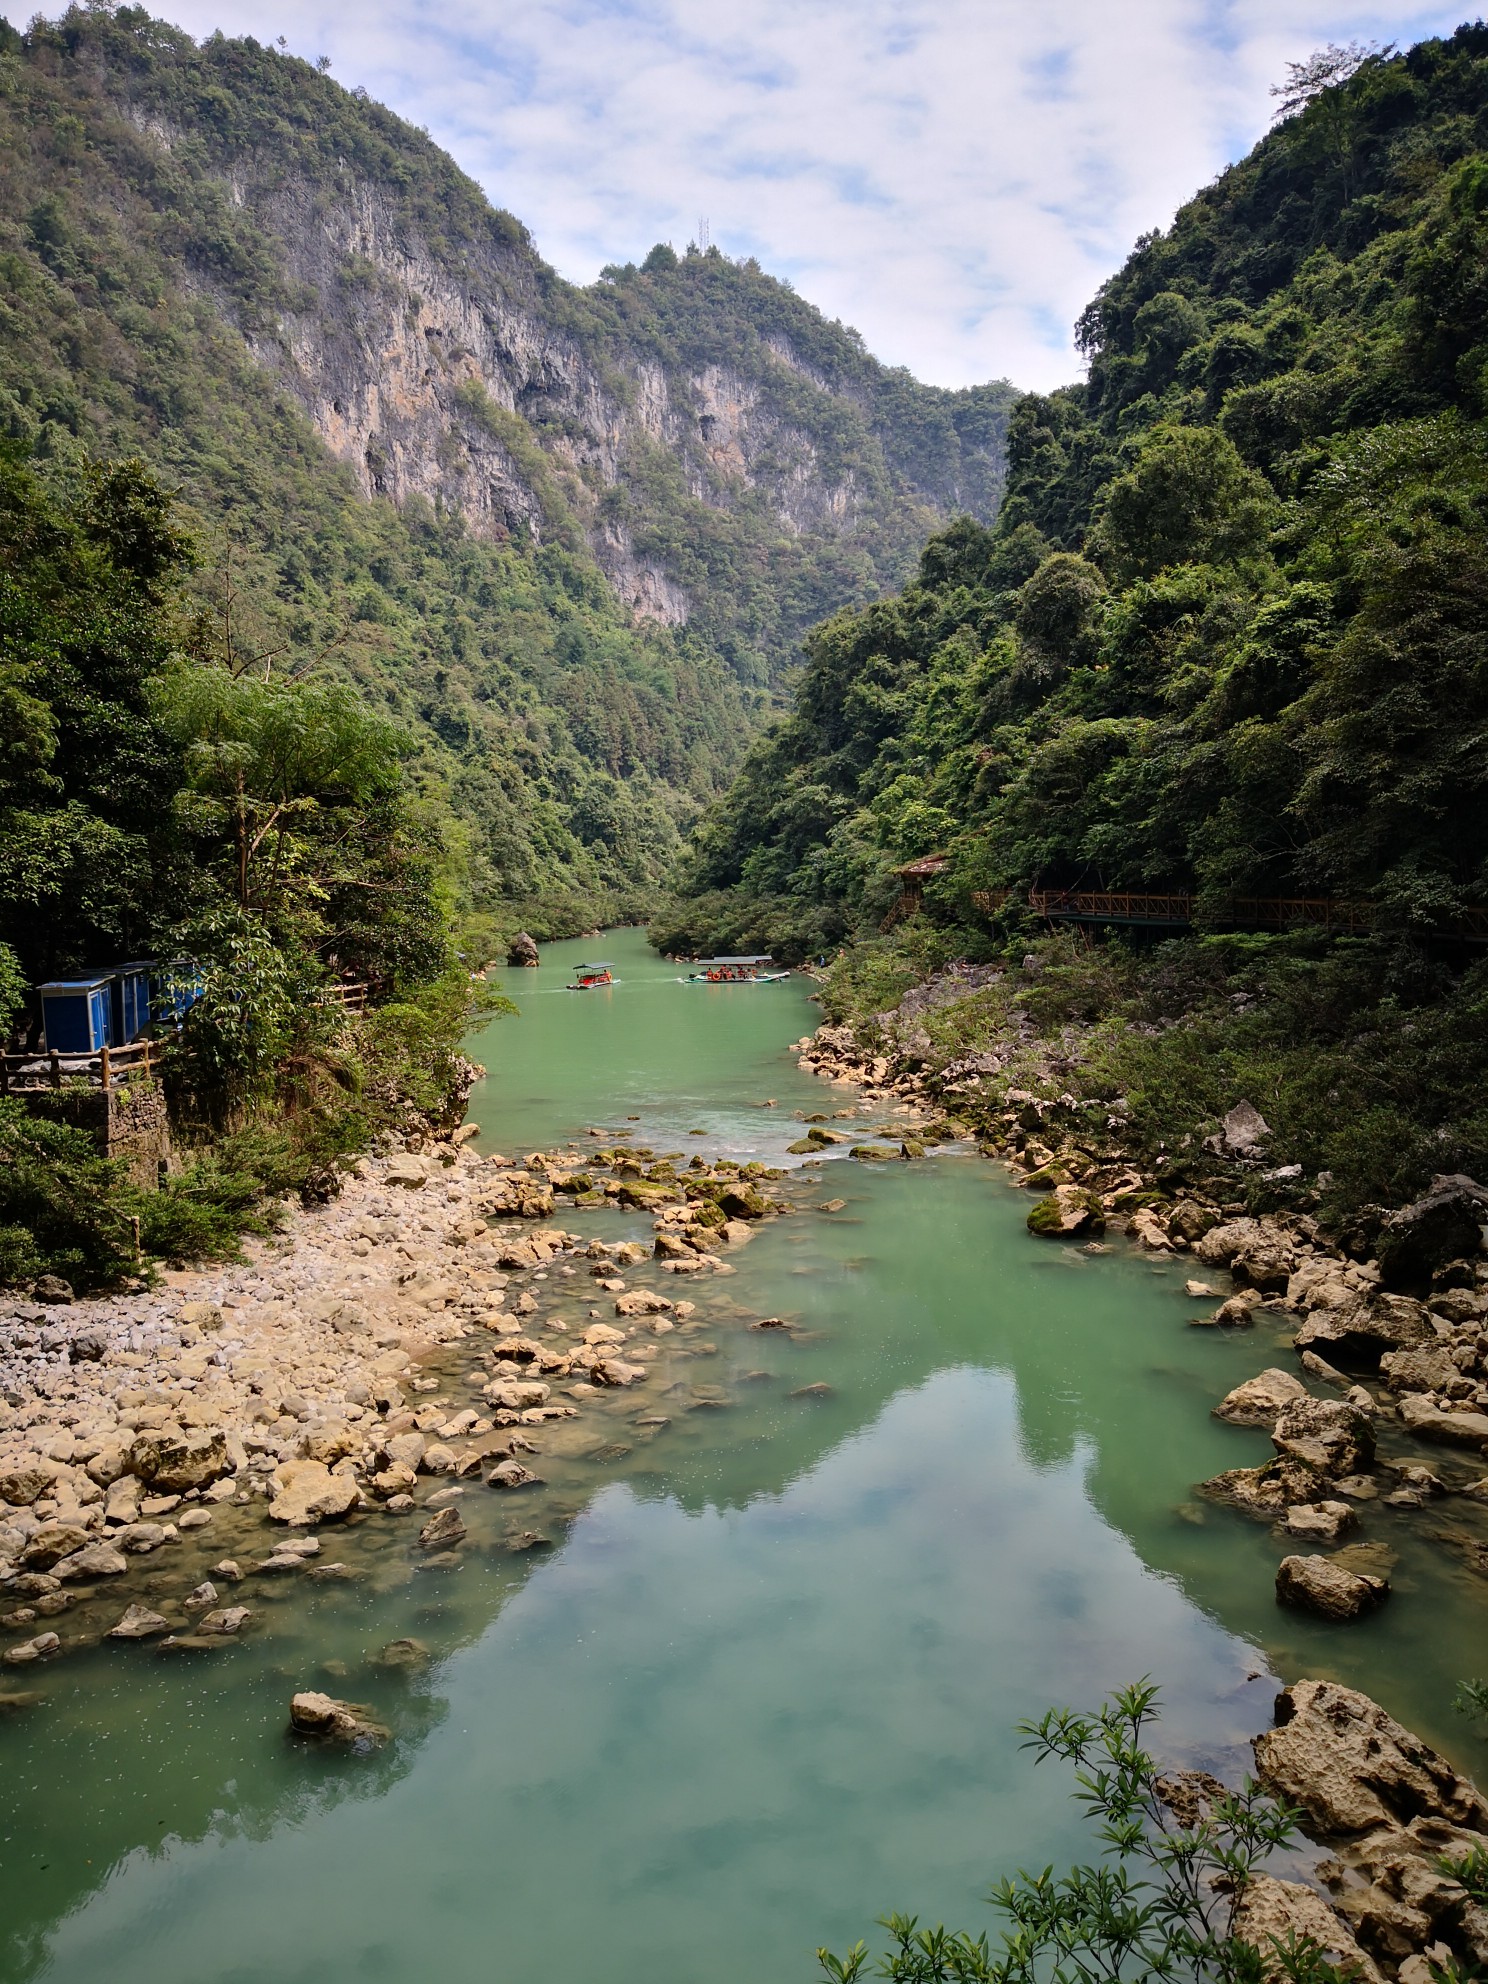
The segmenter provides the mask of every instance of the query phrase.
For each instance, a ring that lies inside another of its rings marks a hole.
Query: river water
[[[1026,1200],[985,1160],[953,1152],[913,1166],[829,1161],[799,1169],[790,1192],[799,1213],[761,1228],[730,1276],[691,1281],[706,1331],[678,1350],[662,1404],[621,1394],[543,1446],[543,1487],[522,1513],[555,1547],[514,1555],[500,1534],[508,1497],[466,1497],[472,1539],[458,1571],[426,1573],[374,1523],[337,1548],[362,1572],[355,1584],[283,1592],[254,1635],[207,1658],[170,1660],[146,1646],[98,1648],[31,1678],[44,1701],[0,1723],[0,1901],[4,1978],[123,1984],[193,1973],[229,1984],[587,1980],[601,1984],[778,1984],[813,1977],[815,1944],[846,1945],[891,1907],[980,1929],[993,1877],[1088,1852],[1064,1779],[1020,1750],[1017,1720],[1152,1674],[1169,1708],[1160,1739],[1184,1760],[1232,1771],[1268,1715],[1277,1675],[1330,1674],[1366,1689],[1466,1763],[1476,1746],[1447,1711],[1455,1680],[1482,1667],[1482,1591],[1376,1504],[1365,1535],[1401,1550],[1394,1601],[1376,1620],[1336,1629],[1277,1612],[1270,1593],[1280,1546],[1265,1529],[1193,1501],[1194,1481],[1269,1452],[1264,1436],[1220,1426],[1207,1410],[1233,1383],[1286,1356],[1279,1322],[1236,1337],[1186,1329],[1181,1268],[1114,1248],[1099,1259],[1025,1234]],[[577,997],[562,988],[594,944],[550,947],[541,970],[508,974],[522,1017],[492,1023],[475,1049],[492,1070],[472,1103],[488,1149],[544,1148],[593,1126],[656,1149],[783,1157],[804,1113],[855,1109],[856,1096],[800,1075],[785,1048],[816,1020],[807,983],[697,988],[625,931],[603,939],[621,982]],[[283,1739],[288,1694],[312,1684],[373,1704],[397,1740],[371,1760],[308,1755]],[[384,1642],[412,1634],[432,1652],[425,1671],[402,1678],[375,1663]],[[600,1212],[563,1217],[607,1237],[650,1237],[646,1219]],[[791,1333],[743,1327],[763,1314],[789,1318]],[[882,1110],[842,1119],[868,1131],[893,1119]]]

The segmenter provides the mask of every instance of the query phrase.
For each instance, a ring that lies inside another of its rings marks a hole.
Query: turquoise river
[[[704,1984],[805,1984],[818,1942],[845,1947],[891,1907],[981,1928],[993,1877],[1088,1852],[1066,1779],[1019,1748],[1018,1720],[1152,1674],[1166,1697],[1162,1743],[1182,1759],[1234,1772],[1269,1715],[1277,1677],[1327,1673],[1367,1689],[1430,1739],[1481,1768],[1483,1748],[1448,1707],[1457,1680],[1483,1666],[1483,1593],[1397,1511],[1368,1507],[1364,1536],[1399,1553],[1392,1604],[1366,1624],[1333,1628],[1278,1612],[1271,1591],[1281,1545],[1265,1528],[1193,1501],[1194,1482],[1267,1453],[1267,1440],[1209,1417],[1225,1390],[1286,1353],[1283,1317],[1238,1336],[1188,1328],[1182,1264],[1031,1239],[1022,1196],[996,1164],[956,1151],[911,1166],[829,1161],[797,1171],[794,1215],[762,1226],[730,1276],[692,1278],[704,1324],[662,1412],[617,1393],[537,1462],[547,1484],[525,1508],[555,1547],[514,1555],[478,1487],[459,1569],[420,1571],[409,1531],[368,1523],[356,1581],[286,1593],[260,1630],[210,1658],[164,1659],[147,1646],[97,1648],[40,1674],[41,1704],[0,1722],[0,1977],[77,1984],[205,1977],[219,1984]],[[578,996],[563,987],[596,942],[550,947],[539,970],[507,974],[521,1016],[492,1022],[473,1049],[491,1070],[472,1102],[485,1148],[526,1152],[602,1127],[650,1147],[782,1160],[805,1112],[854,1110],[858,1098],[800,1073],[787,1046],[816,1022],[809,983],[693,987],[628,931],[602,940],[620,983]],[[284,1740],[287,1697],[310,1684],[374,1704],[396,1741],[372,1759],[309,1755]],[[411,1678],[378,1667],[376,1649],[412,1634],[435,1658]],[[559,1216],[570,1228],[650,1239],[647,1219],[600,1211]],[[791,1334],[745,1327],[765,1314],[790,1318]]]

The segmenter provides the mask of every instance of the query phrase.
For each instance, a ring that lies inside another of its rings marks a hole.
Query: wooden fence
[[[161,1055],[158,1045],[146,1039],[116,1048],[106,1046],[92,1054],[67,1054],[44,1051],[38,1054],[0,1054],[0,1094],[61,1088],[65,1080],[81,1080],[107,1091],[117,1083],[153,1076]]]
[[[345,1012],[360,1013],[367,1009],[369,998],[369,987],[366,983],[338,984],[322,987],[316,996],[316,1003],[337,1008]]]

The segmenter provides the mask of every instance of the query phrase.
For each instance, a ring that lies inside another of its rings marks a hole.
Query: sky
[[[216,29],[286,44],[426,129],[489,194],[528,226],[542,255],[571,281],[590,283],[605,263],[639,260],[658,239],[682,249],[705,220],[713,243],[730,256],[753,255],[826,313],[858,328],[877,357],[948,387],[1005,376],[1024,389],[1045,389],[1079,375],[1071,324],[1141,234],[1166,226],[1180,203],[1248,149],[1267,128],[1285,66],[1329,42],[1409,43],[1470,17],[1469,6],[1382,9],[1360,0],[416,0],[155,0],[155,9],[199,37]]]

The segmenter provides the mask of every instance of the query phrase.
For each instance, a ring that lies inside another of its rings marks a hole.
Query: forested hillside
[[[805,626],[846,601],[870,599],[903,578],[936,515],[996,509],[1008,388],[940,393],[875,364],[857,339],[752,267],[666,248],[580,292],[545,267],[518,221],[496,210],[429,139],[305,63],[247,40],[204,43],[130,8],[73,10],[55,24],[0,31],[0,422],[43,463],[140,454],[187,500],[201,550],[194,587],[203,611],[249,646],[318,654],[424,739],[423,776],[467,825],[470,901],[546,929],[571,928],[643,906],[699,803],[718,789]]]
[[[1363,953],[1321,999],[1336,1037],[1386,994],[1414,1006],[1482,991],[1461,938],[1488,900],[1488,313],[1488,29],[1475,25],[1402,54],[1378,53],[1332,84],[1315,75],[1268,138],[1133,254],[1080,319],[1088,383],[1019,401],[1010,424],[1008,490],[995,531],[966,520],[932,538],[901,596],[834,617],[816,631],[793,713],[753,752],[735,789],[696,840],[688,903],[667,941],[764,943],[797,955],[876,928],[899,892],[894,869],[917,856],[949,857],[925,892],[936,947],[994,948],[1032,886],[1194,891],[1201,925],[1228,927],[1234,898],[1316,896],[1350,904],[1373,934],[1331,958]],[[1479,1104],[1463,1094],[1433,1102],[1456,1123],[1437,1151],[1464,1155],[1484,1133]],[[1244,940],[1252,965],[1269,951],[1322,964],[1318,939]]]

